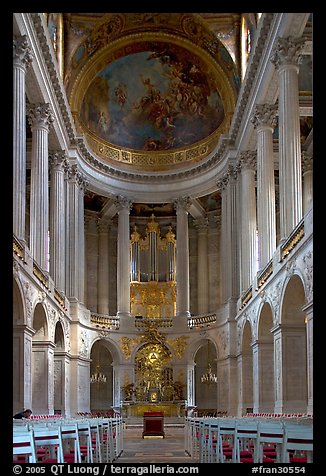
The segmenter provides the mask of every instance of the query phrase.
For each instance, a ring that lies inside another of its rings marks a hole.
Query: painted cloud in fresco
[[[122,55],[105,67],[93,80],[85,95],[80,115],[82,123],[91,131],[102,139],[117,146],[137,150],[166,150],[191,145],[205,138],[216,130],[223,121],[225,114],[223,104],[215,83],[213,74],[199,57],[179,46],[160,42],[150,43],[146,42],[133,45],[132,51],[128,50],[128,54]]]

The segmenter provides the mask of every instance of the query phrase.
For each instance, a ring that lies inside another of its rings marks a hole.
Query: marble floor
[[[123,446],[124,448],[122,453],[115,463],[182,463],[194,463],[195,461],[191,459],[189,455],[185,452],[184,445],[184,426],[167,426],[164,428],[165,434],[165,438],[142,438],[142,427],[128,427],[123,430],[123,435],[124,441]]]

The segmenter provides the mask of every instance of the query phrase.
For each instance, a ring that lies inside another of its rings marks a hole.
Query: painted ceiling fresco
[[[207,64],[193,53],[178,45],[156,41],[155,42],[143,41],[129,45],[127,55],[125,49],[116,55],[114,60],[97,74],[85,94],[80,114],[81,121],[85,127],[106,142],[121,147],[144,151],[173,149],[194,144],[212,134],[221,124],[225,116],[224,106],[214,80],[214,75]]]

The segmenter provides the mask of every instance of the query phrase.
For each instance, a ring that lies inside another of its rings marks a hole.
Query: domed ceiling
[[[72,53],[71,66],[66,75],[65,83],[76,124],[85,137],[89,147],[98,158],[122,170],[156,172],[174,169],[179,170],[204,160],[216,147],[220,135],[228,130],[234,109],[239,87],[239,78],[233,61],[227,49],[210,30],[199,15],[183,13],[109,13],[98,19]]]

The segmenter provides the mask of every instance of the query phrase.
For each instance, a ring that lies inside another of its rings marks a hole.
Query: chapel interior
[[[313,415],[313,170],[312,13],[13,13],[13,414],[29,407],[35,416],[121,415],[125,422],[151,411],[163,412],[165,417],[181,419],[188,415],[242,418],[249,414],[280,414]]]

